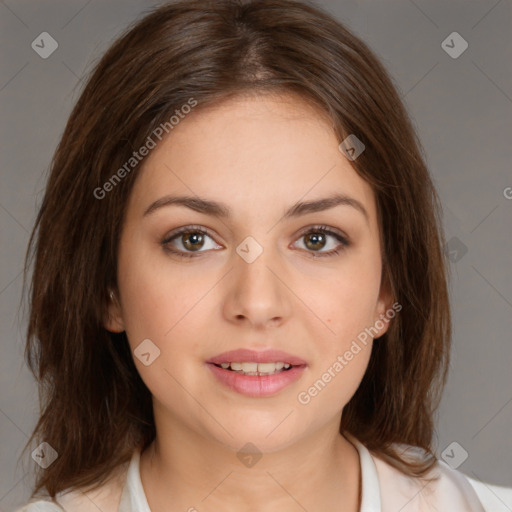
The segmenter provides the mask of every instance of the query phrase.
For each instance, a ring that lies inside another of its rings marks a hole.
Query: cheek
[[[200,296],[201,290],[198,286],[199,278],[177,271],[174,265],[174,272],[171,265],[167,265],[163,253],[160,248],[152,246],[135,231],[124,234],[120,249],[118,271],[118,278],[120,293],[122,300],[122,312],[127,334],[132,334],[134,339],[141,337],[163,340],[166,335],[193,306]]]
[[[199,333],[193,331],[200,328],[192,320],[201,314],[201,298],[208,289],[204,280],[196,276],[185,277],[178,272],[168,276],[162,263],[156,264],[134,245],[126,246],[130,258],[119,258],[119,287],[122,300],[122,311],[126,333],[138,373],[154,397],[162,401],[168,401],[169,405],[183,402],[186,398],[178,382],[188,389],[193,389],[190,380],[197,370],[194,366],[200,358]]]
[[[296,399],[303,414],[313,415],[313,421],[320,425],[339,415],[345,406],[355,394],[366,372],[371,352],[371,343],[366,346],[362,346],[357,354],[352,354],[350,361],[346,360],[343,352],[330,359],[317,371],[312,367],[311,377],[304,387],[299,390]]]
[[[296,399],[302,406],[320,411],[317,419],[320,423],[330,416],[338,413],[353,396],[366,372],[372,350],[372,340],[371,333],[368,329],[373,325],[376,297],[375,285],[369,280],[339,280],[332,283],[326,292],[320,295],[319,310],[324,312],[328,330],[321,324],[314,327],[311,338],[316,340],[313,362],[309,369],[309,376]]]
[[[314,363],[310,369],[310,377],[299,403],[303,404],[315,402],[315,407],[333,408],[333,404],[339,404],[340,408],[349,401],[357,389],[366,371],[372,350],[372,332],[370,328],[374,326],[377,302],[379,296],[381,271],[379,251],[375,250],[364,255],[353,253],[333,275],[333,279],[323,286],[316,288],[314,307],[324,322],[324,326],[317,320],[314,328],[310,323],[312,339],[316,340]]]
[[[329,334],[326,338],[328,345],[338,349],[344,348],[363,331],[373,325],[380,291],[381,268],[379,255],[368,254],[364,257],[353,256],[332,275],[332,279],[322,287],[317,289],[315,302],[317,310],[322,312],[321,317],[330,330]]]
[[[206,269],[202,272],[186,270],[181,271],[176,263],[169,264],[164,255],[153,248],[148,249],[148,244],[136,243],[137,238],[127,236],[125,244],[119,258],[119,287],[122,300],[122,312],[127,336],[132,352],[136,351],[142,342],[149,339],[160,352],[158,357],[148,368],[134,357],[135,364],[144,380],[153,378],[154,370],[168,368],[172,373],[187,374],[198,360],[202,360],[201,345],[205,340],[205,327],[208,323],[208,312],[215,295],[212,285],[212,275]]]

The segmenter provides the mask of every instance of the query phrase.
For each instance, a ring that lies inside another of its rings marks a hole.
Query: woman
[[[30,245],[34,259],[26,359],[41,385],[43,411],[31,439],[44,443],[35,454],[44,461],[31,499],[44,489],[48,495],[21,510],[173,511],[178,510],[342,510],[346,511],[447,510],[468,511],[496,510],[491,494],[512,491],[476,482],[436,458],[433,451],[434,415],[447,374],[450,343],[450,318],[437,197],[421,154],[421,146],[390,78],[371,51],[341,24],[311,5],[291,0],[219,1],[179,1],[161,6],[116,41],[96,67],[72,113],[57,151]]]

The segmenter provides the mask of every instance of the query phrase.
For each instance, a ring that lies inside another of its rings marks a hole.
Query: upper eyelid
[[[174,238],[185,233],[193,232],[198,231],[203,232],[212,238],[215,237],[211,234],[211,230],[203,226],[195,225],[185,226],[172,231],[164,236],[163,242],[169,241]]]

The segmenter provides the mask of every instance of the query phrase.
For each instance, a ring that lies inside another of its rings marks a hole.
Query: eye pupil
[[[325,243],[325,234],[319,233],[314,233],[306,235],[306,244],[309,248],[314,249],[320,249],[324,247]],[[311,243],[312,241],[313,247],[310,246],[310,241]],[[320,247],[317,245],[320,244]]]
[[[194,250],[200,249],[202,247],[202,243],[200,242],[204,242],[204,240],[203,235],[197,232],[191,232],[183,235],[184,244],[183,244],[187,249]],[[194,244],[198,244],[196,243],[201,243],[201,246],[194,245]]]

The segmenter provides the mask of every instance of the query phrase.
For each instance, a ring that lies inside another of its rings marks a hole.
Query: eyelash
[[[320,233],[332,236],[340,242],[341,247],[325,252],[306,251],[311,257],[316,258],[330,257],[339,255],[342,251],[346,249],[350,244],[347,238],[329,228],[328,226],[318,225],[310,228],[299,236],[299,239],[304,237],[309,234],[315,233]],[[199,226],[185,226],[165,237],[165,239],[161,242],[164,250],[177,256],[183,258],[194,258],[207,251],[201,251],[194,253],[174,249],[169,245],[171,241],[183,234],[188,233],[199,233],[211,237],[208,232]]]

